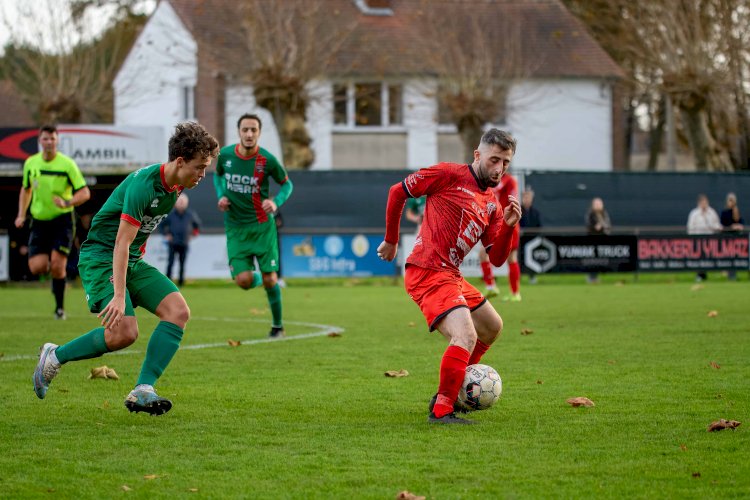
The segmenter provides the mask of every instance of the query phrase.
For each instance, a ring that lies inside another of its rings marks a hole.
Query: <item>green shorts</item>
[[[157,307],[169,293],[180,292],[175,284],[155,268],[142,260],[133,263],[129,263],[126,277],[125,316],[135,316],[134,308],[140,306],[155,314]],[[112,279],[113,273],[112,263],[87,259],[79,262],[79,270],[89,309],[93,313],[99,313],[107,305],[114,295]]]
[[[277,230],[274,222],[271,218],[267,223],[254,225],[249,227],[226,229],[227,243],[227,252],[232,279],[242,272],[255,270],[254,258],[257,258],[261,273],[277,272],[279,268],[279,254],[277,236]]]

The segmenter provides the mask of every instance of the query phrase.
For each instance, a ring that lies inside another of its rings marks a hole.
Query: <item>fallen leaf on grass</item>
[[[250,314],[258,316],[259,315],[263,315],[267,313],[269,311],[266,309],[262,309],[264,310],[253,308],[252,308],[249,310]]]
[[[701,477],[701,473],[699,472],[693,472],[692,475],[693,478],[699,478]]]
[[[585,397],[574,397],[576,398],[571,398],[566,401],[569,404],[574,407],[581,407],[579,406],[592,407],[596,404],[591,400]]]
[[[101,378],[104,379],[119,380],[119,377],[114,369],[107,367],[105,364],[104,366],[96,367],[92,368],[90,372],[89,379]]]
[[[529,335],[534,333],[534,329],[524,328],[520,331],[521,335]]]
[[[613,365],[617,363],[615,360],[608,360],[607,363],[611,365]]]
[[[710,318],[717,317],[719,313],[718,312],[717,310],[712,310],[708,312],[707,315]]]
[[[407,326],[410,327],[415,327],[416,325],[416,323],[412,321],[408,322]]]
[[[384,375],[387,377],[394,377],[396,378],[401,377],[405,377],[409,375],[408,371],[404,369],[401,369],[397,371],[395,370],[390,370],[385,372]]]
[[[695,284],[691,287],[691,291],[698,291],[703,289],[704,287],[704,285],[700,284]]]
[[[241,342],[236,340],[230,339],[227,340],[228,344],[233,347],[237,347],[241,345]]]
[[[684,444],[680,444],[680,449],[683,451],[687,451],[687,446]]]
[[[544,383],[543,382],[542,380],[538,380],[537,379],[536,384],[540,385]]]
[[[199,491],[198,488],[189,488],[188,491],[191,492],[197,492]]]
[[[126,485],[122,485],[121,489],[124,491],[128,492],[129,491],[133,491],[131,490],[133,489]]]
[[[404,491],[399,492],[396,497],[397,500],[425,500],[426,497],[424,496],[417,495],[408,491],[404,490]]]
[[[713,360],[710,364],[711,367],[718,370],[719,369],[722,367],[717,363],[714,361]]]
[[[707,429],[708,432],[719,431],[725,429],[734,429],[741,425],[741,422],[734,420],[730,420],[720,419],[720,420],[712,422]]]
[[[337,332],[330,332],[326,335],[329,337],[341,337],[342,335],[341,333]]]
[[[161,476],[154,474],[150,474],[142,476],[147,480],[153,480],[158,478]]]

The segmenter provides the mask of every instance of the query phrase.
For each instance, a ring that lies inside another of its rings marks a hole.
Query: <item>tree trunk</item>
[[[651,129],[650,134],[649,159],[647,169],[649,171],[656,171],[658,166],[658,162],[661,149],[664,132],[666,117],[664,98],[663,96],[659,96],[655,103],[656,107],[656,124]]]
[[[714,138],[710,134],[707,117],[705,109],[696,107],[681,108],[681,113],[685,127],[693,152],[697,170],[702,171],[725,171],[732,170],[730,163],[723,158]]]
[[[465,119],[459,121],[458,130],[462,142],[464,162],[465,161],[469,163],[473,162],[473,155],[478,146],[484,131],[482,125],[475,120]]]
[[[302,169],[309,168],[314,160],[314,153],[311,147],[311,139],[306,127],[305,119],[306,101],[300,89],[292,85],[285,86],[280,84],[275,85],[271,84],[267,86],[254,86],[254,94],[258,105],[269,110],[275,122],[280,139],[282,150],[284,167],[295,169]]]

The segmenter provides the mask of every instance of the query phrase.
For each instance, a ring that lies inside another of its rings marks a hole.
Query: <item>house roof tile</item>
[[[475,36],[471,28],[471,16],[479,13],[484,23],[496,20],[499,27],[504,18],[518,19],[520,23],[520,60],[529,63],[526,77],[547,78],[621,78],[625,74],[594,39],[579,20],[565,8],[559,0],[432,0],[429,4],[416,0],[390,0],[393,16],[366,15],[357,8],[352,0],[324,0],[342,14],[358,21],[338,57],[327,66],[325,73],[332,77],[417,75],[434,72],[423,52],[417,50],[423,37],[425,6],[437,8],[444,4],[453,17],[451,24],[458,33],[466,32],[466,36]],[[222,69],[241,79],[241,71],[226,70],[243,66],[243,43],[239,38],[237,0],[168,0],[189,30],[193,33],[204,56],[199,57],[200,64]],[[502,56],[503,35],[495,31],[480,36],[495,36],[498,41],[498,57]],[[276,5],[286,0],[275,0]]]

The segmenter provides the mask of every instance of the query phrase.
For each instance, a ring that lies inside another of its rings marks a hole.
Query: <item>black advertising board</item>
[[[519,256],[523,269],[528,272],[541,273],[615,272],[634,272],[637,268],[637,237],[628,235],[608,236],[604,235],[584,236],[560,235],[544,235],[522,236]]]
[[[709,235],[642,236],[638,238],[638,271],[693,271],[697,272],[715,270],[741,270],[750,268],[750,261],[748,251],[748,234],[717,234]]]

